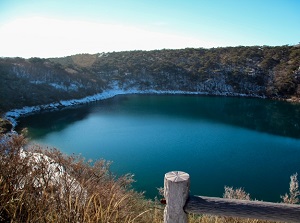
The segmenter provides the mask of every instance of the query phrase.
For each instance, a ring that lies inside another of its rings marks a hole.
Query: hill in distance
[[[4,113],[12,109],[21,108],[25,106],[33,106],[59,102],[63,100],[76,99],[103,92],[115,86],[123,90],[134,89],[141,91],[153,90],[162,91],[176,91],[202,93],[210,95],[242,95],[247,96],[298,100],[300,96],[300,46],[265,46],[210,48],[212,49],[191,48],[176,50],[131,51],[91,54],[81,54],[59,58],[32,58],[28,59],[18,58],[0,58],[0,112]]]

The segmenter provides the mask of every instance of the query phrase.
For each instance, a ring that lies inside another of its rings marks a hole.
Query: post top
[[[189,180],[189,174],[181,171],[172,171],[165,174],[165,179],[169,181],[176,182],[186,181]]]

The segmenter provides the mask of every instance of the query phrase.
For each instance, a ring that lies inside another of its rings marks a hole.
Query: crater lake
[[[280,196],[288,192],[289,188],[290,176],[296,172],[300,173],[300,105],[287,102],[253,98],[196,96],[188,95],[120,95],[112,98],[97,102],[53,112],[47,112],[24,117],[19,119],[18,129],[27,128],[29,137],[32,142],[58,148],[66,154],[80,154],[87,159],[97,160],[102,158],[113,162],[111,168],[112,172],[118,175],[133,173],[136,181],[132,186],[139,191],[145,191],[145,197],[152,198],[158,195],[157,188],[163,187],[164,174],[170,171],[178,170],[190,173],[191,183],[191,194],[197,195],[222,197],[224,190],[224,186],[243,187],[254,199],[269,201],[280,201]]]

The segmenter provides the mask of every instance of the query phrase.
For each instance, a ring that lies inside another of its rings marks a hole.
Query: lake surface
[[[153,198],[158,194],[156,188],[163,187],[164,174],[169,171],[180,170],[189,173],[191,178],[191,195],[222,196],[224,191],[224,186],[243,187],[254,198],[267,201],[279,201],[281,195],[289,191],[289,176],[296,172],[300,173],[300,105],[291,104],[284,102],[261,99],[225,97],[193,96],[177,95],[123,95],[94,103],[60,111],[29,116],[21,119],[19,127],[28,127],[29,135],[35,142],[56,147],[68,154],[82,154],[85,158],[94,160],[102,158],[113,161],[112,171],[117,174],[134,173],[136,182],[133,186],[140,191],[146,191],[146,197]]]

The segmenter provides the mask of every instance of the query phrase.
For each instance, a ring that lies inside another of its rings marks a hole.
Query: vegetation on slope
[[[25,141],[23,136],[13,135],[11,138],[1,137],[0,152],[0,222],[93,222],[151,222],[151,216],[147,215],[149,219],[145,220],[143,214],[149,212],[150,206],[146,200],[143,200],[143,195],[132,190],[129,186],[133,180],[131,175],[127,175],[117,178],[110,173],[109,169],[110,163],[103,160],[98,161],[92,164],[82,158],[73,156],[66,156],[62,154],[57,150],[43,150],[39,147],[32,147],[28,150],[24,151]]]
[[[0,134],[3,134],[8,133],[12,130],[13,126],[12,126],[11,122],[10,122],[7,120],[0,118]]]
[[[300,46],[281,46],[275,47],[263,46],[241,47],[232,47],[205,49],[200,48],[196,49],[137,51],[119,52],[92,54],[82,54],[59,58],[51,58],[47,59],[35,58],[26,59],[18,58],[0,58],[0,112],[5,112],[11,109],[27,106],[46,104],[67,99],[80,98],[100,92],[109,88],[116,83],[123,89],[134,88],[140,90],[175,90],[199,92],[218,95],[235,95],[242,94],[250,96],[263,96],[271,98],[299,98],[300,94]]]
[[[83,72],[76,74],[66,71],[60,64],[54,63],[46,59],[32,58],[27,60],[20,58],[4,58],[0,60],[0,76],[1,80],[0,85],[0,111],[4,112],[14,108],[21,108],[25,106],[29,106],[45,104],[53,102],[58,102],[65,99],[81,98],[96,93],[101,92],[101,88],[97,87],[101,85],[101,80],[99,80],[95,86],[91,77],[89,77]]]
[[[130,187],[133,180],[131,175],[127,175],[117,178],[109,171],[110,162],[102,160],[94,162],[90,161],[86,161],[81,157],[64,155],[56,149],[46,150],[38,146],[27,146],[25,138],[21,135],[0,135],[0,222],[14,222],[18,223],[25,222],[91,222],[141,222],[158,223],[163,222],[163,206],[157,202],[145,200],[142,194],[136,192]],[[209,222],[214,223],[227,222],[256,223],[262,223],[267,221],[210,216],[206,215],[189,215],[189,223],[196,223]],[[282,196],[283,201],[287,203],[299,203],[299,193],[297,174],[291,176],[290,193]],[[229,187],[225,187],[224,198],[250,200],[250,195],[240,188],[236,189]]]
[[[139,79],[145,87],[153,81],[158,83],[157,87],[162,88],[169,80],[179,78],[181,81],[179,88],[189,90],[196,90],[189,86],[201,82],[209,81],[219,76],[226,75],[226,82],[232,86],[237,90],[243,87],[242,83],[248,82],[256,85],[265,87],[264,92],[258,92],[271,96],[299,95],[298,88],[299,80],[300,76],[299,72],[300,60],[300,48],[295,46],[284,46],[276,47],[260,46],[246,47],[241,46],[239,47],[234,47],[203,49],[164,50],[148,51],[141,51],[119,52],[100,54],[95,59],[95,55],[90,55],[90,60],[88,64],[84,66],[98,74],[109,73],[112,78],[123,81],[130,79]],[[89,56],[83,54],[62,58],[52,59],[50,60],[74,68],[78,68],[78,59],[80,55],[85,62]]]

